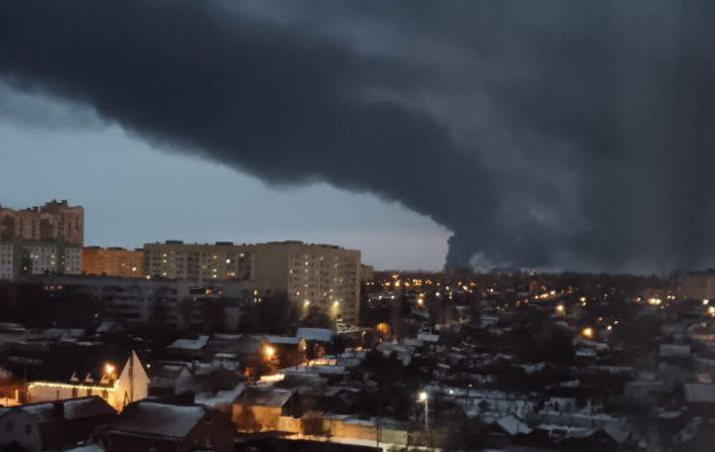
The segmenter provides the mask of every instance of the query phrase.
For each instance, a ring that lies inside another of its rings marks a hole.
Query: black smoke
[[[5,0],[0,3],[0,77],[17,89],[50,94],[93,109],[102,117],[173,149],[194,153],[235,166],[279,185],[321,180],[346,189],[372,192],[423,213],[452,230],[447,266],[488,265],[647,271],[711,265],[715,260],[715,192],[711,174],[715,165],[715,34],[711,29],[715,6],[706,1],[499,2],[337,2],[105,1],[39,1]]]

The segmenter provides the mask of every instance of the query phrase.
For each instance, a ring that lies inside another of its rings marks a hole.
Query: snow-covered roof
[[[99,334],[105,334],[123,332],[124,328],[118,322],[110,320],[105,320],[98,326],[95,332]]]
[[[523,434],[527,434],[532,431],[522,420],[512,415],[508,415],[496,421],[495,424],[500,427],[510,435]]]
[[[175,350],[182,350],[197,351],[203,349],[206,345],[208,341],[209,336],[199,336],[199,339],[178,339],[171,344],[168,348]]]
[[[300,365],[282,369],[281,372],[285,374],[302,373],[310,373],[322,375],[338,375],[345,374],[346,370],[345,366],[337,365],[318,365],[304,366]]]
[[[299,328],[296,333],[296,337],[304,339],[308,341],[327,342],[331,341],[334,334],[334,331],[330,329],[320,328]]]
[[[70,449],[66,449],[62,451],[64,452],[105,452],[105,450],[101,445],[94,443],[96,444],[91,444],[85,445]]]
[[[417,338],[425,342],[434,343],[438,342],[440,336],[436,334],[424,333],[418,333],[418,334]]]
[[[206,413],[206,408],[200,405],[184,406],[166,404],[149,401],[142,401],[129,405],[110,425],[109,430],[140,434],[146,434],[177,438],[183,438],[196,426]]]
[[[240,405],[259,406],[280,407],[289,401],[293,394],[291,390],[275,388],[271,387],[263,388],[252,387],[244,391],[241,397],[235,402]]]
[[[691,350],[690,345],[668,344],[661,344],[659,348],[659,352],[660,356],[666,357],[670,357],[685,356],[690,354]]]
[[[697,403],[715,403],[715,385],[711,384],[695,383],[688,383],[684,385],[686,401]]]
[[[98,416],[110,415],[115,413],[114,409],[98,396],[91,396],[81,398],[61,400],[53,402],[43,402],[17,406],[9,408],[2,412],[2,414],[15,410],[24,412],[32,416],[40,423],[44,423],[57,422],[65,420],[74,420]],[[60,410],[56,405],[60,405]]]
[[[243,392],[245,388],[245,384],[240,384],[232,389],[226,390],[220,390],[214,393],[205,393],[197,394],[195,398],[196,403],[214,408],[231,405]]]
[[[274,336],[269,335],[270,336],[265,336],[266,341],[271,344],[290,345],[299,345],[302,339],[299,337]]]

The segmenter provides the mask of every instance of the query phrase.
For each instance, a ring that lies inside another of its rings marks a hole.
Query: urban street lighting
[[[423,403],[424,403],[425,407],[425,431],[429,431],[429,397],[427,392],[425,391],[421,391],[418,395],[418,402]]]
[[[264,347],[264,354],[267,359],[270,360],[274,357],[276,352],[275,348],[269,345]]]

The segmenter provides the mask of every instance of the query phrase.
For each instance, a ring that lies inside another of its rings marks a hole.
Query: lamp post
[[[427,392],[425,391],[421,391],[418,396],[418,402],[424,403],[425,409],[425,431],[429,431],[429,396]]]

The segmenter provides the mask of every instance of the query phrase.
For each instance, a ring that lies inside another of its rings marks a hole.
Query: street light
[[[265,356],[269,361],[275,356],[276,352],[275,348],[269,345],[267,345],[266,347],[265,345],[264,352]]]
[[[418,402],[423,403],[424,403],[425,407],[425,431],[429,431],[429,397],[427,392],[425,391],[421,391],[418,395]]]

